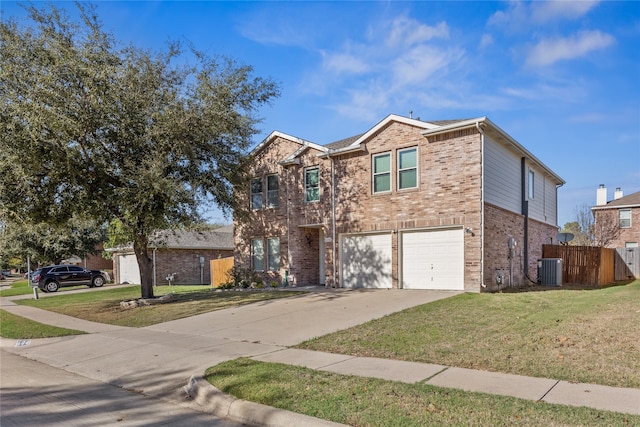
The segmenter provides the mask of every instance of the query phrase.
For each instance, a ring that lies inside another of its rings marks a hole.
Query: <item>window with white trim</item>
[[[535,182],[535,174],[533,170],[529,169],[528,180],[528,199],[530,200],[534,199],[535,191],[535,186],[534,188]]]
[[[398,150],[398,190],[414,188],[418,187],[417,155],[417,154],[417,148],[413,148]]]
[[[305,169],[305,202],[312,202],[319,201],[320,196],[319,175],[319,167],[312,167]]]
[[[373,193],[382,193],[391,191],[391,153],[383,153],[383,154],[372,155],[373,171]]]
[[[263,203],[263,195],[262,182],[262,178],[254,178],[251,182],[251,209],[257,210],[258,209],[262,209]]]
[[[625,248],[637,248],[639,247],[638,242],[625,242]]]
[[[631,228],[631,209],[620,209],[619,212],[619,227],[622,228]]]
[[[264,271],[264,250],[263,243],[264,245],[263,239],[252,239],[251,244],[251,266],[254,271]]]
[[[277,174],[267,175],[267,208],[277,208],[279,203],[279,187],[278,176]]]
[[[267,238],[267,263],[269,271],[278,271],[280,268],[280,242],[279,238]]]

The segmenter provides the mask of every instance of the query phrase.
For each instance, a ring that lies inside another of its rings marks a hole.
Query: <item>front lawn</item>
[[[5,338],[16,339],[28,339],[45,338],[84,334],[86,332],[70,329],[57,327],[44,324],[27,319],[4,310],[0,309],[0,336]]]
[[[58,295],[37,300],[29,299],[13,301],[18,304],[36,307],[96,322],[131,327],[142,327],[217,310],[271,299],[288,297],[294,295],[299,295],[300,291],[230,291],[224,292],[216,291],[206,286],[160,286],[154,289],[154,295],[160,296],[170,292],[175,293],[175,301],[168,303],[130,309],[123,309],[119,306],[121,301],[140,298],[140,286],[132,286],[115,289],[88,292],[66,295]]]
[[[465,294],[413,308],[355,327],[300,344],[298,348],[345,354],[421,362],[516,374],[614,386],[640,388],[640,341],[638,333],[640,322],[640,279],[628,285],[592,290],[556,290],[543,292],[483,294]]]
[[[33,288],[29,286],[27,279],[21,279],[10,283],[10,287],[0,290],[0,297],[8,297],[12,296],[33,294]],[[88,287],[83,285],[79,286],[64,287],[60,288],[58,292],[63,292],[73,290],[81,289],[85,289]],[[39,290],[40,293],[44,291]]]
[[[472,426],[621,426],[640,425],[640,417],[586,408],[551,404],[507,397],[442,388],[424,384],[408,384],[377,379],[349,376],[280,364],[259,362],[248,359],[236,359],[216,366],[207,370],[205,377],[210,383],[224,392],[242,399],[259,403],[353,426],[443,426],[447,425]]]

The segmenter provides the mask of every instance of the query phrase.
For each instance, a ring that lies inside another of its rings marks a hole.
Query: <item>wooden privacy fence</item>
[[[577,246],[543,245],[543,258],[561,258],[563,261],[563,284],[576,284],[596,286],[602,286],[610,283],[615,280],[615,275],[614,262],[616,251],[612,249],[599,247]]]
[[[627,280],[636,278],[640,278],[640,248],[636,247],[637,248],[616,248],[615,269],[615,280]]]
[[[229,279],[227,274],[230,269],[234,267],[234,257],[228,257],[212,260],[210,261],[211,281],[211,287],[218,287],[226,283]]]

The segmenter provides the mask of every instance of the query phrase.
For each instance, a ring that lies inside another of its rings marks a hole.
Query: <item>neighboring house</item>
[[[639,246],[640,240],[640,192],[638,192],[625,196],[620,188],[616,188],[613,201],[607,201],[607,190],[604,185],[600,185],[596,194],[596,205],[592,209],[596,226],[602,223],[612,224],[616,230],[615,238],[605,246],[612,248],[635,248]]]
[[[71,264],[81,266],[88,269],[98,270],[102,270],[106,271],[111,275],[113,268],[113,259],[107,259],[102,256],[103,246],[102,242],[96,246],[97,254],[87,254],[82,258],[77,256],[73,256],[67,259],[61,261],[61,264]]]
[[[211,280],[210,271],[210,260],[233,256],[233,226],[226,226],[210,231],[166,231],[158,234],[149,246],[154,268],[154,284],[168,284],[167,277],[173,273],[173,284],[210,284]],[[108,249],[113,255],[114,272],[113,277],[115,283],[123,283],[140,284],[140,277],[139,266],[131,245],[128,246]]]
[[[243,193],[254,214],[252,221],[234,223],[235,265],[260,272],[266,281],[280,280],[296,286],[315,285],[361,288],[450,289],[474,291],[498,289],[507,285],[518,285],[536,279],[537,261],[542,255],[542,244],[553,242],[557,234],[557,188],[565,182],[521,145],[487,118],[428,122],[395,115],[390,115],[365,133],[327,145],[320,145],[279,132],[273,132],[253,150],[252,183]]]

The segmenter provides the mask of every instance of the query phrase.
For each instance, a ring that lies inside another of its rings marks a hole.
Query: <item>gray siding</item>
[[[526,179],[529,180],[529,170],[533,171],[535,175],[534,190],[534,198],[529,200],[529,216],[534,219],[552,225],[557,225],[557,217],[556,194],[557,190],[553,181],[543,175],[543,173],[533,165],[527,163],[527,170]],[[527,190],[529,184],[527,181]]]
[[[520,158],[514,153],[508,150],[503,146],[486,136],[485,139],[485,171],[484,169],[485,202],[489,203],[507,210],[517,213],[521,213],[521,173]]]
[[[521,203],[522,180],[521,167],[521,157],[486,135],[485,140],[485,168],[484,173],[485,201],[501,208],[520,214],[522,210]],[[554,181],[544,176],[542,171],[530,162],[526,162],[525,179],[525,196],[529,201],[529,217],[548,224],[557,225],[557,206],[556,189]],[[528,199],[529,179],[529,170],[534,171],[534,198]]]

